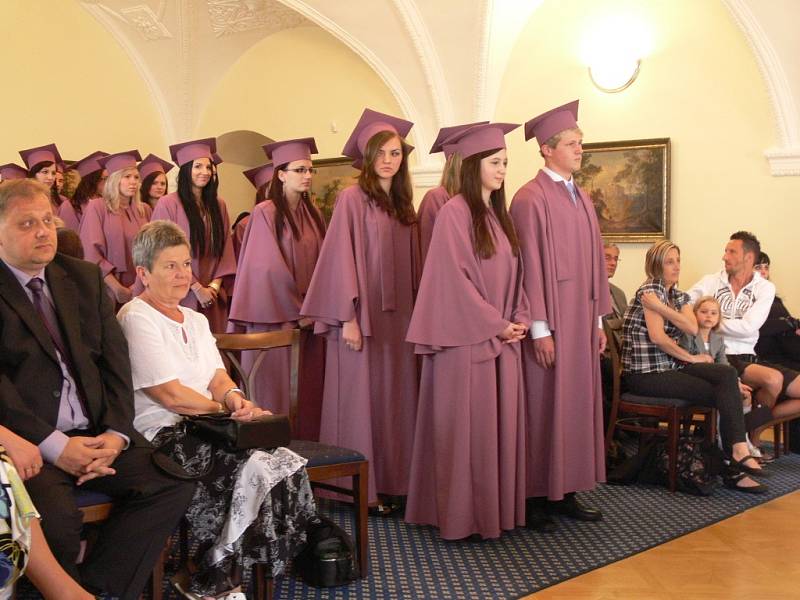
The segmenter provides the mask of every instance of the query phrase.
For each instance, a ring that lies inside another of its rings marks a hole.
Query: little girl
[[[698,333],[693,336],[685,333],[680,342],[681,347],[693,355],[705,353],[710,355],[717,364],[728,364],[725,352],[724,336],[718,332],[720,325],[720,305],[716,298],[709,296],[703,296],[695,303],[693,309],[698,325]],[[738,381],[742,396],[744,414],[750,412],[752,408],[752,388]],[[752,456],[760,457],[760,451],[752,445],[748,436],[747,441]]]

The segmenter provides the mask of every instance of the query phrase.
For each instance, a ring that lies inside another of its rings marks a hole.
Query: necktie
[[[565,181],[567,188],[572,200],[573,204],[577,204],[577,199],[573,180],[568,180],[570,181]]]
[[[57,317],[53,308],[47,297],[43,293],[43,280],[37,277],[30,280],[27,285],[33,295],[33,302],[34,306],[50,336],[55,346],[60,352],[65,363],[70,367],[72,373],[71,362],[71,357],[67,351],[59,327]]]

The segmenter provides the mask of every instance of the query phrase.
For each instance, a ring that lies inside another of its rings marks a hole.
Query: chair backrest
[[[266,332],[250,333],[214,333],[218,348],[233,377],[239,380],[243,390],[248,399],[257,402],[257,391],[255,383],[259,369],[267,355],[266,351],[274,348],[291,347],[290,360],[290,412],[289,417],[292,430],[296,431],[298,392],[299,352],[300,333],[299,329],[290,329]],[[257,355],[249,372],[244,371],[239,354],[244,351],[255,351]]]

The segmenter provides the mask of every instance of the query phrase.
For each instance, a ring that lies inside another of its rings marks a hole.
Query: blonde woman
[[[134,238],[143,225],[150,220],[151,208],[139,199],[140,176],[135,163],[142,158],[137,150],[132,150],[99,159],[98,163],[110,173],[105,183],[102,197],[90,200],[86,206],[80,228],[80,234],[86,260],[96,263],[101,269],[110,294],[118,304],[124,304],[132,298],[132,287],[136,280],[136,273],[132,258],[131,247]]]

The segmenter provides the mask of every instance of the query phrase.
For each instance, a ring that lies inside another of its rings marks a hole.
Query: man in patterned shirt
[[[760,328],[766,320],[775,296],[775,286],[756,271],[754,267],[761,253],[759,240],[751,232],[740,231],[731,235],[723,255],[724,268],[721,272],[707,275],[688,290],[693,302],[705,295],[714,296],[720,303],[722,320],[720,331],[724,336],[728,361],[737,371],[742,382],[756,389],[755,398],[757,403],[773,408],[773,416],[779,418],[800,412],[800,373],[791,369],[758,360],[755,350]]]

